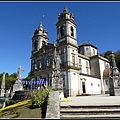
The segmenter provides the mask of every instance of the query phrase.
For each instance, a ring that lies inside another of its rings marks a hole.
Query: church
[[[60,67],[60,72],[63,78],[63,84],[64,94],[66,97],[71,96],[75,96],[89,94],[107,94],[108,92],[108,88],[107,83],[104,79],[104,70],[110,66],[110,61],[107,59],[103,57],[98,54],[98,48],[88,42],[89,43],[82,42],[79,46],[78,43],[77,35],[76,31],[77,27],[77,23],[75,22],[73,13],[70,13],[66,7],[65,6],[63,10],[58,16],[58,20],[56,24],[57,36],[56,41],[55,39],[54,44],[50,43],[49,44],[49,39],[47,35],[47,31],[46,31],[43,26],[41,22],[37,29],[35,30],[33,35],[32,40],[31,61],[31,79],[44,79],[46,80],[48,84],[46,85],[51,86],[52,86],[52,79],[54,71],[54,58],[55,52],[60,55],[61,62]]]

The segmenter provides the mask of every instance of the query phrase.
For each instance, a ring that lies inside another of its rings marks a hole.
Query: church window
[[[75,37],[74,36],[74,30],[72,26],[71,27],[71,36]]]
[[[42,45],[45,45],[45,41],[42,41]]]
[[[86,67],[88,67],[88,61],[86,61]]]
[[[34,49],[36,50],[38,45],[38,41],[37,38],[34,42]]]
[[[63,65],[65,61],[64,59],[64,55],[65,54],[61,55],[61,64]]]
[[[73,64],[75,64],[75,56],[73,54],[72,59]]]
[[[81,59],[79,59],[79,63],[81,66]]]
[[[64,26],[61,26],[60,29],[60,34],[62,38],[64,35]]]
[[[40,70],[42,66],[41,65],[41,61],[39,64],[39,65]]]
[[[59,54],[61,54],[61,50],[59,50]]]
[[[93,83],[91,83],[91,86],[93,86]]]
[[[93,54],[95,54],[95,49],[93,49]]]
[[[82,67],[81,65],[80,72],[81,74],[82,72]]]
[[[52,65],[53,59],[51,57],[49,60],[50,67],[52,67]]]
[[[47,62],[47,67],[49,67],[49,60],[45,61]]]
[[[40,62],[39,64],[38,62],[37,66],[38,70],[40,66],[39,67]]]
[[[47,61],[45,56],[43,63],[43,67],[46,68],[47,64]]]
[[[86,48],[86,51],[88,51],[88,48]]]
[[[86,71],[88,75],[89,73],[89,69],[87,67]]]
[[[37,65],[35,64],[34,66],[34,70],[37,70]]]
[[[66,48],[64,48],[64,53],[66,53]]]

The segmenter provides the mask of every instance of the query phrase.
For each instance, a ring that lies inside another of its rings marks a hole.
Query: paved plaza
[[[70,106],[68,105],[73,106],[81,106],[85,105],[83,106],[90,105],[96,105],[94,106],[99,105],[120,105],[120,96],[110,96],[107,94],[105,95],[99,95],[85,96],[70,97],[67,97],[71,100],[68,102],[62,102],[64,101],[60,102],[61,107],[62,106]]]

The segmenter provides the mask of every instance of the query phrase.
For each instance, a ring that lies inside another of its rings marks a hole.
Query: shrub
[[[1,106],[0,104],[0,109],[3,108],[2,104]]]
[[[32,92],[32,106],[35,107],[40,107],[44,105],[45,104],[47,104],[48,106],[49,102],[49,93],[52,89],[48,87],[48,88],[44,86],[45,87],[43,87],[39,89],[38,89],[36,93]]]
[[[4,101],[6,102],[6,107],[14,104],[20,102],[20,100],[8,100]]]
[[[0,119],[2,117],[3,113],[4,112],[0,111]]]

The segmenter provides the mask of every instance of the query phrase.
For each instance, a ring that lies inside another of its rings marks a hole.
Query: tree
[[[31,72],[28,72],[28,76],[27,77],[22,80],[25,80],[30,81],[31,77]]]
[[[115,57],[115,59],[118,70],[120,71],[120,50],[119,50],[115,52],[114,51]],[[109,50],[108,51],[101,54],[100,55],[106,58],[110,61],[110,65],[111,63],[111,59],[110,54],[111,56],[112,52],[113,51]]]
[[[7,73],[5,75],[5,89],[9,89],[12,85],[13,86],[16,80],[17,73],[14,73],[10,75]],[[0,86],[2,82],[3,73],[0,73]]]
[[[115,56],[116,64],[118,68],[119,72],[120,70],[120,51],[119,49],[116,53],[115,51]]]

